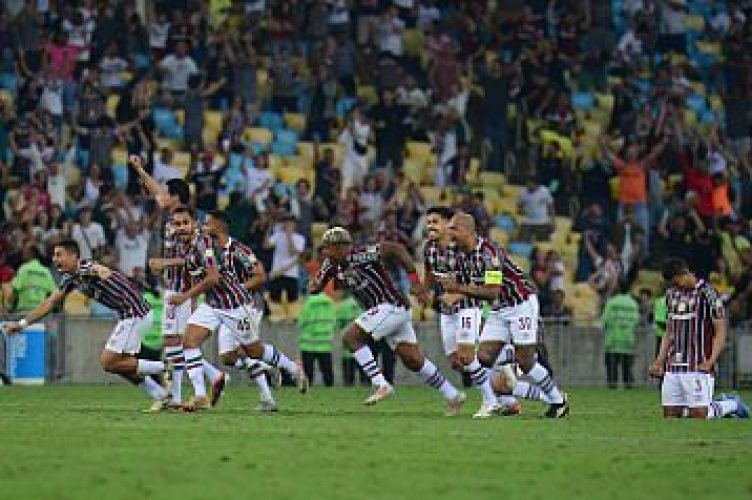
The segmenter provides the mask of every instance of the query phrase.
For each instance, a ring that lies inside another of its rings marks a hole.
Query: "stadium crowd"
[[[53,280],[47,269],[50,245],[65,235],[79,242],[84,257],[93,256],[153,289],[158,283],[145,264],[161,247],[160,216],[126,163],[129,153],[142,155],[157,180],[185,177],[192,183],[199,214],[224,206],[230,215],[232,236],[250,245],[270,271],[269,298],[290,319],[300,312],[306,277],[316,271],[317,239],[323,227],[335,222],[348,228],[359,241],[396,240],[419,254],[426,208],[434,204],[452,205],[473,215],[482,231],[497,239],[525,263],[540,288],[543,315],[566,324],[573,315],[570,294],[589,292],[600,307],[626,283],[639,291],[645,305],[661,291],[649,271],[667,255],[683,256],[725,296],[734,320],[747,317],[752,305],[752,160],[750,142],[752,123],[752,2],[695,0],[536,0],[532,1],[340,0],[153,1],[140,13],[131,2],[117,0],[72,2],[4,0],[0,12],[0,189],[2,312],[27,308],[47,292],[28,282],[28,269]]]

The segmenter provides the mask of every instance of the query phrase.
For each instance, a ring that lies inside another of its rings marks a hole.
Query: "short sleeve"
[[[722,300],[715,290],[709,286],[703,288],[703,297],[706,303],[705,304],[712,319],[717,320],[724,319],[726,315],[725,312],[725,307]]]

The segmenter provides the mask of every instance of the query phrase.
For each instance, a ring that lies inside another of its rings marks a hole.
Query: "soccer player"
[[[217,210],[209,212],[204,225],[204,233],[215,239],[222,252],[222,265],[230,270],[253,296],[253,307],[251,308],[253,327],[258,332],[263,314],[263,298],[261,291],[267,276],[263,265],[248,246],[229,236],[229,221],[225,212]],[[225,366],[233,366],[247,370],[250,378],[257,386],[260,392],[260,403],[256,410],[264,412],[276,412],[278,408],[270,389],[266,374],[270,369],[278,379],[280,373],[261,361],[249,357],[226,325],[220,325],[218,333],[219,354]]]
[[[323,234],[323,251],[325,258],[318,273],[311,282],[309,288],[310,293],[319,293],[331,279],[337,286],[348,289],[365,311],[348,328],[343,338],[344,345],[353,353],[358,364],[370,379],[375,391],[363,403],[367,405],[373,405],[393,394],[394,390],[385,378],[368,345],[369,338],[377,341],[383,338],[402,360],[406,367],[419,375],[426,384],[440,391],[447,403],[447,415],[457,415],[466,396],[457,390],[443,375],[435,365],[423,355],[418,345],[412,321],[409,301],[397,288],[385,268],[382,260],[389,259],[398,262],[407,272],[415,293],[425,300],[426,293],[417,275],[413,261],[401,245],[387,242],[363,247],[354,247],[350,233],[342,227],[332,227]]]
[[[749,419],[749,410],[737,395],[713,402],[713,374],[717,361],[725,346],[726,338],[725,308],[715,290],[705,281],[696,277],[689,269],[686,262],[680,258],[670,258],[663,264],[662,275],[668,288],[666,296],[667,321],[659,352],[650,369],[650,374],[655,377],[663,376],[662,403],[665,417],[682,417],[685,411],[688,418],[711,419],[720,418],[731,415]]]
[[[149,259],[149,266],[152,272],[162,274],[163,282],[163,302],[162,323],[165,358],[171,371],[171,399],[168,405],[159,400],[152,406],[151,411],[160,411],[170,406],[179,407],[182,402],[182,386],[185,370],[185,361],[183,343],[183,338],[194,304],[189,301],[178,306],[169,303],[169,298],[173,295],[186,292],[188,285],[188,279],[185,273],[185,250],[176,236],[170,221],[172,211],[179,207],[189,205],[190,193],[189,185],[183,179],[171,179],[163,186],[145,171],[142,158],[138,155],[131,155],[129,159],[132,167],[165,215],[162,238],[163,242],[162,257]],[[223,391],[226,380],[225,374],[204,359],[205,373],[212,383],[214,399],[219,397]]]
[[[466,297],[480,298],[488,301],[493,305],[480,337],[479,355],[487,366],[495,364],[505,342],[514,345],[516,359],[521,370],[541,391],[550,405],[544,416],[551,418],[561,418],[569,413],[569,405],[548,371],[537,359],[539,310],[535,287],[525,275],[496,244],[477,234],[473,217],[462,212],[453,216],[447,228],[460,250],[465,253],[463,261],[472,280],[471,284],[462,284],[450,279],[440,280],[446,291],[442,300],[448,304],[458,303]],[[523,381],[516,381],[512,394],[519,397],[529,397],[535,395]],[[494,385],[501,388],[508,376],[503,370],[495,379]]]
[[[20,332],[28,325],[42,318],[52,311],[54,307],[63,302],[66,296],[75,289],[87,296],[116,311],[119,319],[100,356],[100,363],[105,371],[119,375],[136,385],[143,387],[153,400],[162,401],[169,397],[167,391],[149,376],[161,374],[165,369],[164,362],[137,359],[136,355],[140,350],[142,334],[150,328],[152,321],[152,311],[141,295],[141,291],[135,283],[122,274],[92,260],[80,260],[80,252],[78,244],[72,240],[64,240],[54,246],[53,261],[62,276],[58,289],[40,305],[28,313],[22,320],[6,327],[6,333],[13,334]]]
[[[481,393],[482,401],[480,409],[474,414],[472,418],[487,418],[496,414],[501,410],[490,381],[488,370],[479,363],[476,353],[476,343],[480,334],[481,320],[480,300],[470,297],[464,298],[450,307],[440,301],[440,329],[444,350],[454,368],[469,373],[472,380]],[[439,297],[443,291],[436,281],[437,277],[459,280],[460,283],[468,284],[469,280],[467,275],[460,272],[463,267],[459,260],[463,254],[457,251],[456,244],[452,242],[446,230],[446,226],[454,214],[452,209],[445,207],[435,207],[428,210],[426,220],[427,240],[424,246],[425,283],[427,288],[436,283]]]
[[[187,249],[185,265],[192,285],[185,293],[175,294],[168,299],[169,304],[178,306],[203,294],[206,301],[195,310],[189,319],[183,345],[185,352],[187,370],[194,389],[194,399],[184,407],[188,410],[205,410],[212,406],[206,395],[203,358],[200,346],[212,332],[221,326],[225,326],[249,357],[262,360],[269,365],[283,369],[295,379],[301,392],[308,392],[308,382],[302,369],[271,345],[263,344],[259,341],[252,294],[227,266],[222,266],[215,240],[206,235],[198,233],[194,216],[188,208],[180,207],[173,211],[172,222],[176,235]],[[213,399],[220,397],[215,394]]]

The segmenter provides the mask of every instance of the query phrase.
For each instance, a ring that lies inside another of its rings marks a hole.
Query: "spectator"
[[[534,177],[529,177],[527,184],[527,189],[521,193],[519,201],[520,211],[524,218],[521,227],[521,239],[525,241],[540,240],[548,240],[553,229],[554,205],[554,201],[549,190],[544,186],[539,184]]]
[[[621,367],[624,388],[631,389],[634,383],[632,371],[635,343],[635,332],[640,320],[639,305],[627,292],[625,287],[620,293],[608,299],[603,312],[602,321],[605,334],[605,359],[607,375],[607,386],[611,389],[617,388],[619,367]]]
[[[15,278],[13,268],[7,264],[5,252],[0,252],[0,314],[7,314],[12,309],[13,303],[13,282]]]
[[[71,235],[72,239],[76,241],[80,249],[80,259],[98,259],[103,251],[107,243],[103,227],[100,223],[92,221],[92,209],[88,206],[84,206],[79,213],[79,222],[73,225]]]
[[[188,42],[181,40],[176,45],[175,53],[167,55],[159,64],[159,68],[164,72],[164,78],[163,85],[165,89],[171,92],[176,96],[181,96],[188,88],[189,77],[194,74],[198,74],[198,68],[194,60],[188,53]]]
[[[349,118],[345,126],[339,135],[338,142],[345,148],[344,159],[340,171],[342,176],[341,193],[343,197],[350,188],[361,184],[367,172],[367,161],[368,143],[371,133],[371,125],[363,115],[360,105],[356,105],[351,109]]]
[[[374,126],[375,131],[377,155],[376,162],[379,167],[385,167],[389,166],[393,169],[402,169],[403,153],[405,146],[405,131],[404,126],[407,113],[403,106],[395,102],[394,92],[390,89],[384,89],[381,93],[380,102],[371,109],[370,118]]]
[[[282,301],[282,292],[285,292],[288,303],[293,303],[297,301],[300,287],[299,280],[300,276],[299,261],[301,255],[305,249],[305,238],[300,234],[296,232],[296,220],[290,216],[285,216],[282,221],[280,229],[270,231],[264,245],[266,249],[274,250],[269,285],[270,297],[273,302],[278,303]]]
[[[331,387],[334,382],[332,359],[332,336],[337,324],[337,310],[331,298],[325,292],[309,296],[305,301],[297,321],[297,326],[300,332],[298,343],[301,353],[304,371],[312,384],[315,379],[315,366],[317,362],[325,386]]]
[[[127,276],[134,277],[136,268],[145,268],[147,259],[148,235],[140,223],[133,221],[129,221],[116,232],[115,245],[119,261],[118,266],[118,270]]]
[[[621,264],[616,250],[613,245],[609,244],[606,249],[606,254],[602,257],[594,253],[592,247],[589,249],[593,262],[595,262],[596,270],[590,277],[588,281],[591,286],[599,295],[599,308],[602,308],[608,299],[614,295],[618,291],[622,274]]]
[[[267,155],[262,153],[255,156],[254,160],[246,168],[247,183],[246,186],[246,195],[254,204],[258,213],[267,211],[268,201],[274,181],[271,173],[268,167],[268,159]]]
[[[563,289],[557,289],[551,293],[551,299],[542,310],[541,315],[547,326],[569,326],[572,319],[572,311],[565,303],[565,293]]]
[[[403,20],[398,17],[399,11],[394,5],[387,8],[385,13],[379,21],[377,29],[377,39],[379,51],[383,54],[387,54],[394,58],[402,58],[404,49],[404,36],[405,24]]]
[[[56,285],[49,268],[40,262],[39,248],[32,244],[24,246],[23,258],[24,262],[19,268],[12,282],[12,291],[15,298],[15,311],[26,312],[33,310],[58,289]]]

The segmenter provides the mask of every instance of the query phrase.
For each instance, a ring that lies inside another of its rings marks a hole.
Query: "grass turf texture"
[[[395,396],[373,408],[359,404],[367,392],[364,388],[315,389],[306,396],[287,388],[277,395],[283,411],[273,417],[252,412],[258,396],[252,388],[232,386],[216,410],[199,414],[141,414],[147,402],[136,388],[121,386],[61,386],[36,388],[10,387],[0,388],[0,499],[206,498],[502,498],[512,495],[522,498],[752,498],[752,422],[739,420],[705,421],[663,421],[659,416],[657,390],[609,391],[602,389],[576,389],[570,392],[573,411],[571,419],[557,422],[538,418],[544,406],[527,402],[522,416],[476,421],[469,419],[478,402],[473,392],[461,418],[443,418],[443,406],[436,392],[420,387],[399,387]]]

